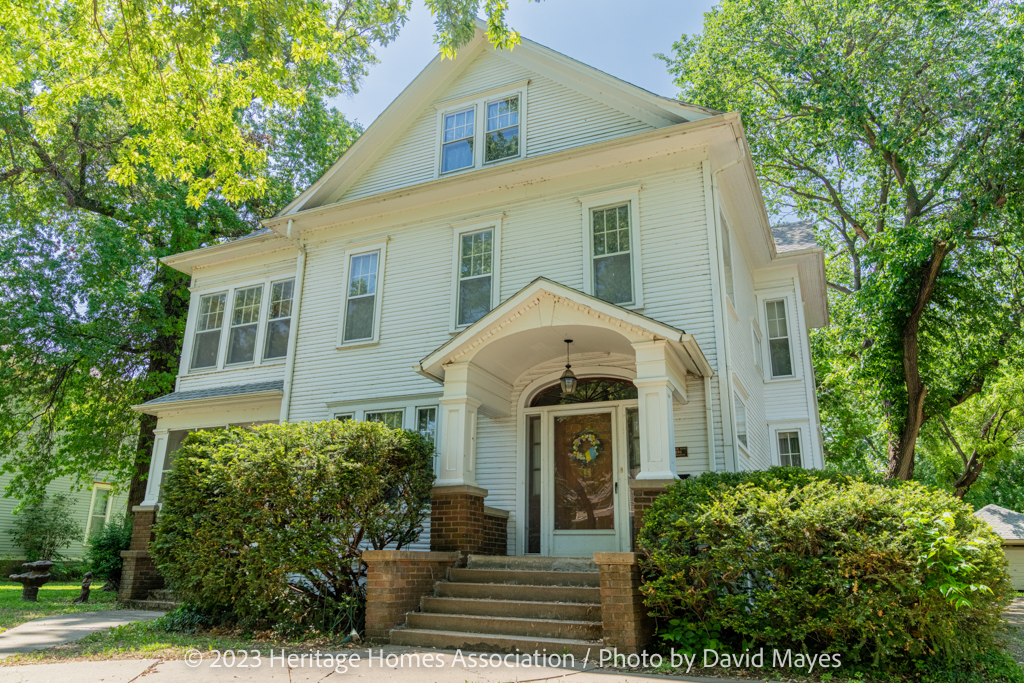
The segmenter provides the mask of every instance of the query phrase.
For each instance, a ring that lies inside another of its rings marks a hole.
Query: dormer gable
[[[444,177],[638,133],[712,116],[717,112],[654,95],[526,39],[513,50],[497,50],[487,41],[483,25],[479,23],[475,38],[452,60],[437,56],[393,102],[329,171],[281,212],[280,216],[422,183]]]

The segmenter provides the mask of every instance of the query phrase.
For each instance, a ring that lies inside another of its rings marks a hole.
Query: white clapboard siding
[[[285,369],[285,363],[279,362],[257,366],[244,366],[228,368],[223,370],[188,374],[179,377],[177,391],[186,391],[216,387],[265,382],[284,379]],[[182,364],[187,367],[189,359],[183,357]],[[225,330],[222,334],[228,334]]]
[[[485,48],[447,88],[422,110],[413,123],[370,168],[358,178],[341,199],[349,200],[428,181],[436,177],[438,135],[435,103],[469,95],[503,85],[530,79],[527,93],[526,134],[527,155],[532,157],[649,130],[649,125],[516,64],[500,53]],[[484,125],[483,120],[477,120],[476,125]]]

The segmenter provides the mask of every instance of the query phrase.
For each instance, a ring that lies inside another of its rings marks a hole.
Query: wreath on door
[[[584,429],[577,434],[573,440],[572,445],[572,457],[584,464],[590,464],[600,455],[603,450],[603,446],[601,441],[597,434],[591,429]]]

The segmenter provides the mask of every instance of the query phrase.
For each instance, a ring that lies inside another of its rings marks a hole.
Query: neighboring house
[[[231,425],[330,419],[376,420],[425,433],[438,443],[433,538],[427,531],[418,548],[570,556],[628,550],[651,495],[679,476],[784,466],[824,466],[808,331],[828,323],[823,253],[806,224],[778,225],[773,236],[738,114],[718,112],[657,96],[529,41],[510,51],[493,50],[481,29],[454,61],[436,57],[327,173],[260,230],[245,238],[164,258],[164,263],[191,276],[191,301],[176,391],[135,408],[159,417],[144,509],[156,511],[163,472],[188,431]],[[452,502],[470,509],[470,521],[441,524]],[[579,388],[569,395],[560,386],[568,355]]]
[[[1019,513],[996,505],[990,504],[975,512],[975,516],[989,523],[995,532],[1003,541],[1003,549],[1009,564],[1008,569],[1012,586],[1015,590],[1024,591],[1024,514]]]
[[[72,514],[83,530],[82,537],[60,552],[67,558],[82,558],[89,538],[107,523],[126,513],[127,489],[115,494],[113,490],[113,482],[103,475],[96,475],[92,486],[85,488],[76,488],[75,478],[66,476],[57,478],[46,487],[47,496],[62,492],[70,494],[73,503]],[[20,503],[17,499],[0,497],[0,553],[3,557],[17,560],[26,558],[23,549],[15,545],[7,531],[18,527],[19,521],[14,511]],[[13,475],[0,475],[0,487],[6,492]]]

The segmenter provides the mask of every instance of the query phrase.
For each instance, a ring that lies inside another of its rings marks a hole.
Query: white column
[[[637,361],[637,377],[634,383],[638,390],[640,429],[640,471],[637,476],[637,480],[665,480],[677,478],[675,452],[674,413],[673,405],[674,395],[685,400],[685,371],[680,368],[665,340],[633,343]]]
[[[475,472],[477,419],[481,402],[471,396],[470,368],[469,363],[453,363],[445,368],[444,394],[440,400],[440,460],[439,475],[434,486],[477,485]]]
[[[147,481],[146,493],[142,505],[149,506],[158,504],[164,464],[168,442],[168,429],[155,429],[154,434],[154,442],[149,467],[149,475]]]

